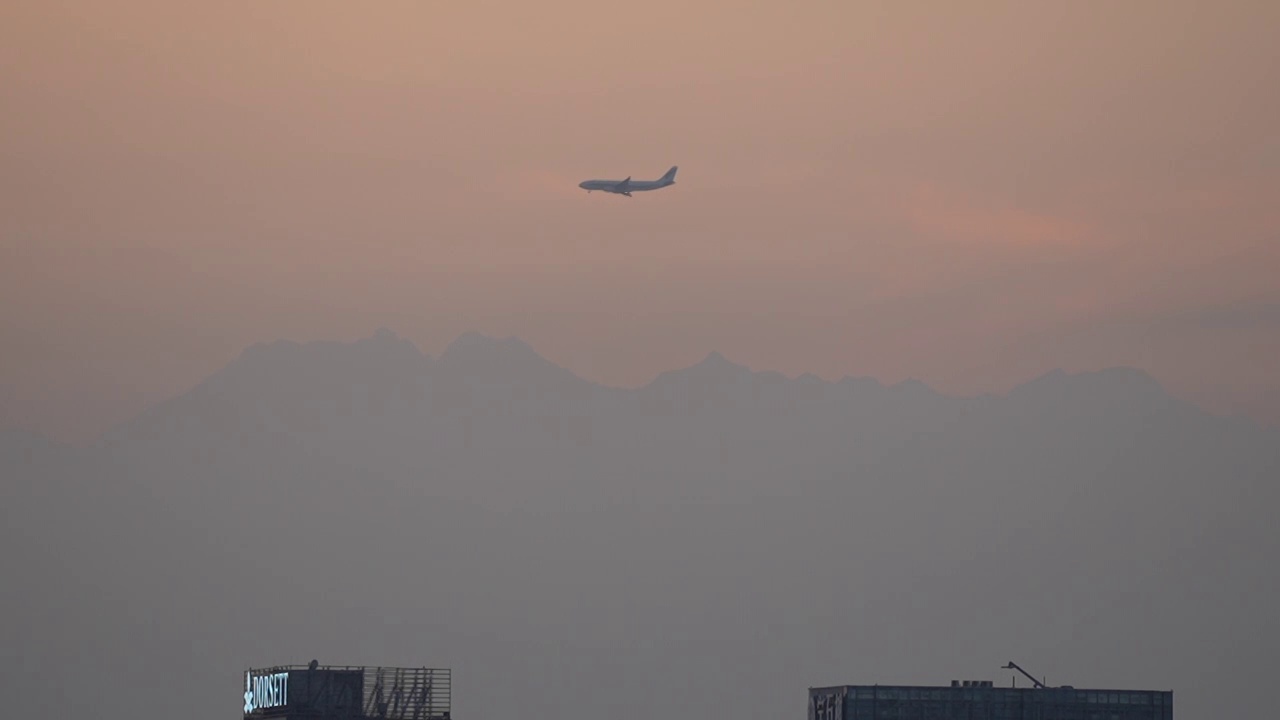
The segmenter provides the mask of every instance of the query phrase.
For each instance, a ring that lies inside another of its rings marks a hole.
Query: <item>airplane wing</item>
[[[629,188],[631,177],[629,176],[615,186],[615,191],[621,193],[625,194],[629,192]]]

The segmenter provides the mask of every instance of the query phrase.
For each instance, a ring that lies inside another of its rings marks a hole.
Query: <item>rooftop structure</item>
[[[321,666],[313,660],[309,665],[290,665],[246,670],[244,674],[244,720],[451,720],[451,671],[447,669],[346,666]]]
[[[808,720],[1173,720],[1172,691],[1124,690],[1094,688],[1050,687],[1011,663],[1004,667],[1018,670],[1033,681],[1030,687],[997,687],[989,680],[952,681],[949,686],[850,685],[809,688]]]

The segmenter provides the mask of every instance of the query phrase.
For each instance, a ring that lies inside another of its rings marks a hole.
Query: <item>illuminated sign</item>
[[[810,699],[809,720],[844,720],[843,707],[846,693],[842,692],[822,694],[812,693]]]
[[[288,682],[289,674],[284,672],[254,677],[247,671],[245,675],[244,713],[248,715],[259,709],[264,709],[282,707],[288,705]]]

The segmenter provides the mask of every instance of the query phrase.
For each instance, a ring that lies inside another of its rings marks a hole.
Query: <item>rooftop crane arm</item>
[[[1025,676],[1032,681],[1035,688],[1046,688],[1045,684],[1038,680],[1022,668],[1010,660],[1007,665],[1002,667],[1002,669],[1014,669],[1020,672]]]

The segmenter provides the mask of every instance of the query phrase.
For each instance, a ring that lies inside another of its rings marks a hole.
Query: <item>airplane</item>
[[[597,190],[624,195],[628,197],[632,197],[632,192],[656,190],[675,184],[675,177],[678,167],[672,166],[660,179],[653,181],[633,181],[630,176],[623,180],[588,180],[580,183],[579,187],[590,192]]]

